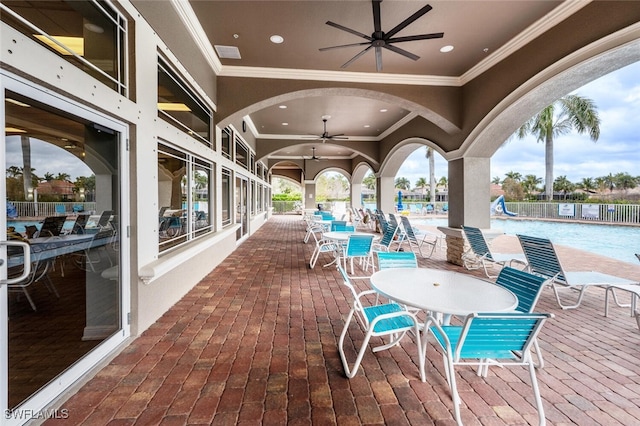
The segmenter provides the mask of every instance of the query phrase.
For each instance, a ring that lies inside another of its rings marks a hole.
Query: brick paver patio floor
[[[454,425],[451,398],[446,384],[441,355],[429,345],[426,384],[419,380],[416,348],[411,338],[404,338],[402,346],[376,353],[368,351],[355,379],[345,378],[337,349],[337,341],[350,305],[335,268],[307,268],[313,245],[302,243],[304,224],[299,217],[275,216],[238,248],[171,309],[61,405],[70,413],[67,420],[50,420],[45,424],[104,425],[310,425],[406,425]],[[537,372],[548,424],[625,425],[640,424],[640,333],[627,308],[612,308],[609,319],[603,316],[604,291],[590,288],[580,309],[560,311],[550,290],[544,291],[536,311],[554,313],[556,318],[547,322],[539,339],[547,365]],[[458,387],[462,401],[462,414],[465,425],[537,424],[537,415],[526,369],[502,369],[493,367],[486,378],[478,377],[472,369],[459,369]],[[566,256],[582,269],[601,266],[632,275],[640,272],[634,264],[621,269],[619,264],[572,251]],[[457,270],[463,269],[444,261],[444,251],[440,250],[430,260],[420,259],[421,266]],[[348,338],[359,344],[364,334],[354,324]],[[363,290],[368,284],[365,280],[357,282]]]

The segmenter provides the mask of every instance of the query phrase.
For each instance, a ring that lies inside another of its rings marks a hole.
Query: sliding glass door
[[[33,415],[43,416],[42,408],[97,363],[129,334],[126,318],[129,308],[124,259],[128,259],[128,242],[122,231],[129,219],[124,205],[127,162],[125,144],[127,127],[58,97],[52,97],[34,87],[6,78],[2,87],[4,131],[1,162],[6,174],[0,193],[7,199],[2,212],[0,241],[25,241],[29,246],[30,257],[13,247],[2,248],[2,278],[17,278],[28,264],[31,272],[12,284],[0,284],[0,370],[2,381],[0,404],[5,422],[19,425]]]

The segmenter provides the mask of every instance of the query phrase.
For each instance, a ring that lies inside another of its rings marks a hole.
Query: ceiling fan
[[[309,158],[305,157],[305,160],[321,161],[325,161],[324,160],[322,157],[316,156],[315,152],[316,148],[314,147],[312,147],[312,156]]]
[[[341,66],[341,68],[346,68],[372,48],[375,48],[376,68],[378,72],[382,71],[382,47],[416,61],[420,57],[394,45],[396,43],[411,41],[443,38],[444,32],[400,37],[393,37],[393,36],[424,15],[432,9],[431,5],[426,5],[387,32],[383,32],[381,24],[380,4],[383,0],[372,0],[374,28],[374,32],[369,36],[360,32],[333,22],[328,20],[326,24],[360,37],[368,41],[358,43],[320,48],[320,52],[339,48],[368,45],[367,47]]]
[[[324,115],[323,117],[322,115],[323,127],[323,131],[322,135],[318,135],[312,136],[316,139],[322,139],[323,144],[327,140],[345,140],[349,138],[343,135],[345,134],[342,134],[330,135],[327,130],[327,123],[328,119],[332,117],[328,115]]]

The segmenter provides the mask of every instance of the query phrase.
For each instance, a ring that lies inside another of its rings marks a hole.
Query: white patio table
[[[430,312],[442,314],[447,318],[453,315],[465,316],[473,313],[488,312],[505,312],[512,311],[517,307],[518,299],[512,292],[491,282],[476,277],[471,275],[452,271],[423,268],[391,268],[375,272],[370,278],[372,287],[383,296],[403,304]]]

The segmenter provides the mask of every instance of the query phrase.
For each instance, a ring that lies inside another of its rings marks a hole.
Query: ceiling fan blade
[[[327,21],[326,24],[333,27],[344,31],[371,41],[373,39],[372,37],[357,31],[338,24],[331,21]]]
[[[346,68],[352,63],[364,54],[370,49],[374,46],[370,45],[369,46],[357,54],[352,58],[340,67],[342,68]]]
[[[387,40],[400,31],[431,10],[433,8],[429,5],[426,5],[392,29],[385,34],[385,40]]]
[[[383,47],[394,52],[406,57],[415,61],[419,59],[420,57],[412,53],[393,45],[384,45]]]
[[[385,41],[387,44],[392,43],[421,40],[433,39],[442,38],[444,35],[443,31],[439,33],[435,33],[418,35],[401,37],[393,38]]]
[[[354,43],[350,44],[333,46],[329,47],[320,48],[319,51],[325,51],[335,49],[350,47],[367,45],[371,43],[369,42],[362,42],[360,43]]]
[[[374,30],[377,34],[378,33],[382,32],[381,25],[381,17],[380,8],[381,0],[372,0],[373,17],[374,25]]]
[[[383,71],[381,70],[383,69],[382,62],[382,56],[381,47],[377,46],[376,46],[375,50],[376,68],[377,72]]]

